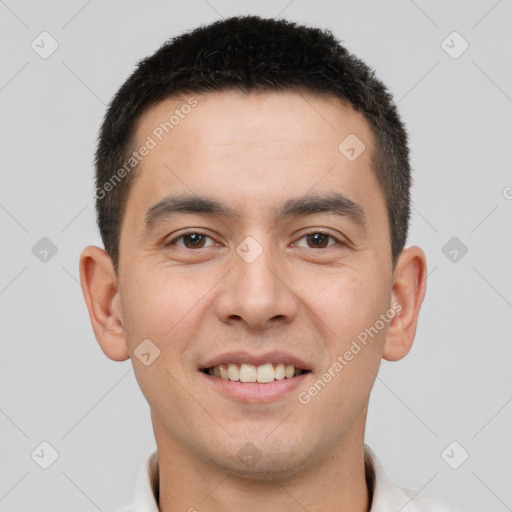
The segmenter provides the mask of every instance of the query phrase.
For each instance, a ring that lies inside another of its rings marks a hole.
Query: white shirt
[[[456,510],[437,501],[421,496],[413,491],[394,484],[389,480],[379,460],[369,446],[365,445],[365,462],[366,478],[372,480],[373,490],[372,506],[370,512],[456,512]],[[158,495],[159,483],[159,475],[157,450],[151,453],[140,471],[136,485],[133,504],[123,508],[118,512],[159,512],[156,496]]]

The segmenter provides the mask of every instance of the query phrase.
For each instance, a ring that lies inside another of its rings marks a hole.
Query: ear
[[[420,308],[425,294],[427,273],[425,255],[419,247],[414,246],[403,250],[398,259],[393,273],[392,306],[396,313],[394,317],[390,322],[383,354],[383,358],[390,361],[395,361],[404,357],[411,349],[415,335]]]
[[[103,352],[111,359],[115,361],[125,361],[129,356],[122,320],[122,315],[117,278],[111,258],[103,249],[93,246],[89,246],[82,251],[80,259],[80,277],[82,289],[95,336]]]

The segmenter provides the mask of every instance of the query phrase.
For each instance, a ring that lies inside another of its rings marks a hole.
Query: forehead
[[[135,194],[147,205],[156,202],[172,191],[216,195],[242,208],[263,197],[277,204],[288,195],[300,196],[315,188],[315,192],[338,189],[356,202],[364,202],[364,195],[374,195],[378,188],[371,166],[374,143],[370,127],[363,115],[336,99],[325,99],[316,95],[289,91],[246,93],[235,91],[196,94],[163,100],[145,112],[139,121],[136,132],[136,147],[151,146],[139,163]]]
[[[158,144],[172,141],[176,144],[186,142],[188,146],[197,145],[199,150],[214,146],[232,151],[238,143],[241,151],[261,147],[266,144],[299,144],[306,149],[311,145],[321,145],[337,154],[340,135],[356,134],[367,146],[373,146],[373,137],[368,123],[362,114],[354,110],[352,106],[335,98],[322,98],[312,93],[288,91],[268,92],[252,92],[248,94],[238,90],[229,90],[220,92],[194,94],[166,99],[153,106],[144,113],[137,124],[136,137],[140,143],[149,135]]]

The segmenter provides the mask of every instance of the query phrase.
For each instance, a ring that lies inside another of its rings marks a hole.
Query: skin
[[[417,246],[404,249],[393,267],[385,199],[370,164],[374,138],[364,117],[342,102],[291,92],[244,94],[238,91],[193,95],[198,104],[143,160],[128,200],[121,233],[118,276],[109,257],[100,247],[85,247],[80,260],[81,281],[94,333],[104,353],[115,362],[131,358],[136,378],[150,406],[160,466],[160,510],[247,511],[335,510],[364,512],[370,508],[363,461],[364,433],[369,397],[382,358],[393,361],[406,356],[413,342],[420,308],[425,292],[426,266],[424,253]],[[306,360],[311,368],[296,390],[264,403],[250,403],[228,397],[217,390],[197,368],[209,358],[235,349],[257,354],[280,349]],[[147,210],[167,195],[179,193],[206,195],[228,204],[240,214],[234,220],[194,213],[167,218],[148,231],[143,228]],[[361,207],[366,219],[364,228],[347,216],[324,213],[276,221],[270,212],[288,199],[337,191]],[[374,324],[395,302],[402,306],[399,313],[305,406],[298,401],[298,393],[307,389],[348,350],[358,334]],[[156,126],[187,100],[175,98],[160,102],[142,115],[136,132],[141,145]],[[337,147],[350,134],[355,134],[367,148],[355,161],[349,161]],[[149,339],[160,349],[160,356],[146,367],[133,353],[143,339]],[[236,247],[250,235],[263,251],[251,264],[238,255]],[[236,455],[249,441],[259,453],[259,460],[248,468]],[[207,235],[199,249],[182,237],[172,246],[164,246],[189,230]],[[304,236],[310,232],[325,232],[336,238],[318,241]]]

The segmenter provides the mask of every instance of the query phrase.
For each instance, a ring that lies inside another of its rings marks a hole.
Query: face
[[[150,406],[157,440],[226,470],[257,476],[284,475],[332,456],[350,441],[362,440],[369,396],[382,355],[389,323],[382,320],[393,308],[393,276],[388,221],[383,193],[372,170],[373,136],[363,116],[337,101],[289,92],[244,94],[231,92],[194,95],[195,106],[182,108],[191,98],[165,100],[146,112],[138,124],[136,148],[146,143],[149,135],[155,143],[139,165],[137,178],[128,198],[121,232],[117,306],[136,377]],[[152,363],[145,366],[136,354],[143,339],[150,348]],[[177,110],[180,114],[167,134],[161,127]]]

